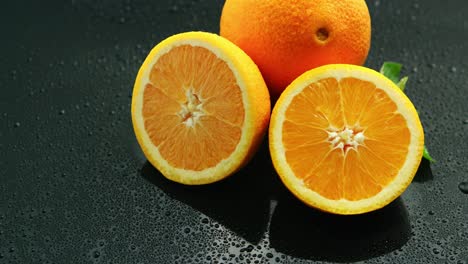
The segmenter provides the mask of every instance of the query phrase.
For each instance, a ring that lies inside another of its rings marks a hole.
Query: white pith
[[[333,148],[337,148],[346,151],[350,148],[356,148],[364,142],[365,137],[363,132],[361,131],[357,132],[352,128],[345,127],[342,131],[337,131],[331,130],[327,131],[328,135],[328,141],[331,144]]]
[[[194,93],[193,89],[189,88],[190,89],[186,89],[186,101],[181,105],[181,109],[178,113],[181,119],[182,123],[189,127],[193,127],[199,119],[199,118],[205,114],[203,110],[203,99],[198,95]]]

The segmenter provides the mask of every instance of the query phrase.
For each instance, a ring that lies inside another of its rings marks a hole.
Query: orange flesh
[[[378,193],[396,177],[406,158],[410,141],[410,132],[402,115],[398,113],[396,104],[391,100],[385,92],[369,82],[350,77],[344,78],[339,81],[334,78],[323,79],[308,86],[292,100],[286,112],[285,119],[282,130],[286,159],[294,173],[297,177],[302,179],[307,187],[325,197],[332,200],[345,199],[354,201],[372,197]],[[355,135],[360,132],[365,136],[362,143],[355,146],[345,144],[343,148],[336,148],[329,138],[329,132],[340,132],[350,128]]]
[[[150,75],[150,82],[146,84],[143,97],[143,116],[145,128],[152,142],[158,149],[163,158],[173,167],[198,171],[215,166],[222,160],[228,157],[235,149],[240,139],[244,120],[244,109],[241,90],[232,71],[226,63],[206,48],[182,45],[172,49],[167,53],[161,56],[152,68]]]

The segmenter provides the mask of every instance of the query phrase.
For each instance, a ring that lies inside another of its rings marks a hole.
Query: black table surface
[[[189,187],[170,182],[148,163],[135,140],[130,117],[131,90],[138,69],[151,47],[174,33],[197,30],[218,32],[220,14],[224,1],[198,0],[102,0],[3,1],[0,10],[0,126],[0,263],[291,263],[364,261],[368,263],[468,263],[468,196],[459,189],[460,182],[468,181],[468,76],[468,2],[463,0],[367,1],[372,19],[372,46],[366,65],[377,70],[385,59],[404,64],[403,74],[410,76],[406,92],[419,111],[425,129],[426,145],[437,162],[433,164],[423,161],[413,182],[401,197],[381,210],[359,216],[339,216],[322,213],[303,205],[284,188],[274,170],[265,143],[249,165],[228,180],[208,186]]]

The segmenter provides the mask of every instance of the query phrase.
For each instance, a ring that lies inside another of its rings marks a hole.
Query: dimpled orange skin
[[[277,98],[286,87],[297,77],[306,71],[325,64],[342,63],[360,65],[364,64],[370,48],[371,34],[371,23],[368,9],[365,0],[226,0],[222,13],[220,24],[220,35],[230,40],[244,50],[254,61],[258,65],[267,84],[272,97]]]

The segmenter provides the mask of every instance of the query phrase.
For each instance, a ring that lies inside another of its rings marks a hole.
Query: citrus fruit
[[[260,69],[273,97],[277,97],[294,79],[306,71],[319,66],[327,64],[340,63],[362,65],[366,59],[370,48],[371,32],[371,21],[368,9],[364,0],[257,0],[227,0],[223,8],[220,23],[220,35],[227,38],[244,50],[254,61]]]
[[[358,214],[378,209],[386,205],[398,197],[412,181],[422,157],[424,141],[423,129],[417,113],[412,103],[394,83],[379,73],[361,66],[337,64],[318,67],[303,74],[290,84],[277,101],[272,113],[269,131],[269,142],[270,152],[274,166],[284,184],[294,195],[307,204],[324,211],[339,214]]]
[[[153,48],[139,70],[134,87],[132,101],[132,121],[136,137],[146,157],[166,178],[181,183],[190,185],[211,183],[222,179],[230,175],[246,164],[257,148],[268,125],[270,110],[269,94],[260,72],[252,60],[239,48],[227,40],[217,35],[203,32],[188,32],[172,36],[164,40]]]

